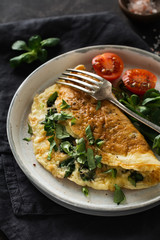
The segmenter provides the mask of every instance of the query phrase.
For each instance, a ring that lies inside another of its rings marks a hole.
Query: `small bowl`
[[[157,20],[160,20],[160,4],[159,0],[155,0],[155,1],[157,8],[158,12],[156,13],[151,14],[147,15],[142,15],[136,14],[132,12],[131,12],[128,10],[128,6],[129,0],[119,0],[119,5],[121,9],[126,15],[128,17],[132,20],[135,21],[144,23],[149,22],[153,22]]]

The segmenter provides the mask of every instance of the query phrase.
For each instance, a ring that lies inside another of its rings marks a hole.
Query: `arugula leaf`
[[[96,111],[101,108],[101,101],[100,100],[97,102]]]
[[[92,145],[96,142],[95,141],[91,128],[91,126],[89,125],[87,126],[85,132],[86,130],[86,135],[88,142],[89,140],[90,145]]]
[[[75,165],[74,161],[76,161],[72,158],[69,158],[69,159],[62,161],[59,165],[60,168],[64,168],[65,169],[65,173],[64,177],[66,178],[70,176],[75,169]]]
[[[118,206],[122,201],[126,200],[125,199],[125,196],[119,185],[115,184],[114,200],[115,204],[116,202]]]
[[[60,124],[56,124],[56,137],[59,139],[64,139],[70,137],[70,135],[66,130],[65,126]]]
[[[87,197],[89,195],[89,191],[87,187],[82,187],[82,191],[85,196]]]
[[[61,109],[66,109],[70,108],[70,104],[69,106],[63,98],[62,100],[62,104],[60,106]]]
[[[88,148],[87,151],[87,160],[89,168],[89,170],[92,170],[96,168],[95,160],[93,150],[90,148]]]
[[[48,140],[50,143],[50,147],[48,155],[47,160],[51,160],[51,157],[53,149],[56,151],[58,150],[58,148],[54,139],[54,137],[49,138]]]
[[[131,172],[131,173],[128,177],[128,179],[132,185],[136,187],[136,183],[140,181],[143,181],[144,178],[143,175],[136,171],[135,171]]]
[[[106,174],[111,173],[112,177],[112,178],[116,178],[117,176],[117,169],[113,168],[112,168],[102,173],[108,173]]]
[[[47,55],[48,55],[46,50],[45,47],[51,47],[55,46],[59,43],[60,39],[58,38],[49,38],[44,40],[43,41],[39,35],[35,35],[35,36],[30,37],[28,41],[28,45],[25,41],[21,40],[19,40],[14,43],[13,43],[11,48],[14,50],[23,51],[25,51],[25,53],[22,53],[22,54],[10,59],[10,64],[12,67],[16,67],[20,65],[23,62],[27,63],[31,63],[36,60],[41,60],[39,61],[43,62],[47,60]]]
[[[55,102],[55,100],[56,100],[58,96],[58,92],[56,91],[48,98],[47,103],[47,107],[51,107]]]

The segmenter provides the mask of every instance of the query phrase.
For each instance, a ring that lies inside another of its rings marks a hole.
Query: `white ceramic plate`
[[[84,64],[89,71],[91,68],[91,59],[97,55],[106,52],[113,52],[119,55],[123,59],[125,66],[125,70],[131,67],[143,68],[147,69],[156,74],[159,79],[160,76],[160,58],[157,56],[145,51],[139,49],[123,46],[101,45],[103,46],[96,46],[79,49],[66,53],[55,58],[42,65],[27,77],[17,91],[14,96],[9,109],[7,123],[7,129],[8,137],[11,149],[18,164],[22,170],[34,185],[44,194],[52,200],[70,209],[84,213],[103,216],[112,216],[125,215],[145,210],[159,204],[160,202],[160,185],[147,189],[134,191],[128,190],[124,190],[126,197],[126,201],[124,204],[116,205],[113,201],[113,193],[108,191],[97,191],[90,188],[89,197],[85,197],[81,191],[81,187],[73,183],[66,179],[62,180],[56,179],[39,164],[37,163],[33,153],[32,142],[27,143],[21,139],[27,136],[27,119],[31,106],[35,94],[42,92],[47,87],[53,84],[57,78],[65,69],[74,67],[79,64]],[[157,84],[156,88],[160,90],[160,80],[159,80]],[[36,163],[36,168],[32,165]]]

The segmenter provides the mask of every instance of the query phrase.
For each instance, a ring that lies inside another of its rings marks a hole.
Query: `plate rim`
[[[10,123],[10,119],[15,100],[21,90],[28,80],[38,71],[44,67],[49,63],[65,56],[70,55],[74,53],[80,53],[96,49],[102,50],[108,48],[113,49],[127,50],[139,53],[143,55],[144,56],[151,57],[155,60],[159,62],[160,62],[160,57],[152,53],[145,50],[133,47],[122,45],[94,45],[96,46],[92,46],[80,48],[61,54],[56,57],[53,58],[41,65],[29,74],[20,85],[13,96],[8,110],[6,125],[7,132],[7,136],[10,147],[14,157],[17,163],[21,169],[36,188],[46,196],[52,200],[53,201],[63,206],[73,210],[76,211],[93,215],[106,216],[116,216],[132,214],[133,213],[143,211],[143,210],[151,208],[151,207],[159,204],[160,202],[160,196],[155,197],[154,199],[151,199],[142,204],[142,203],[138,206],[129,206],[121,204],[121,207],[118,209],[115,204],[115,208],[112,207],[107,209],[105,208],[100,208],[97,210],[94,206],[90,206],[90,208],[88,211],[88,206],[85,206],[85,204],[74,204],[73,202],[64,200],[56,194],[55,194],[48,189],[44,189],[44,186],[37,179],[30,175],[30,174],[29,170],[25,168],[21,159],[15,149],[14,142],[12,135],[11,125]]]

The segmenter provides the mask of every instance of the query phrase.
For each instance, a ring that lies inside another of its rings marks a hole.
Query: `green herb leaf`
[[[118,204],[118,205],[123,201],[125,200],[125,196],[123,192],[120,187],[120,185],[119,187],[116,183],[115,185],[114,200],[114,202]]]
[[[116,178],[117,176],[117,169],[113,168],[112,168],[102,173],[107,173],[105,174],[111,173],[112,177],[112,178]]]
[[[62,104],[60,106],[61,109],[66,109],[70,108],[70,104],[69,106],[63,98],[62,100]]]
[[[160,134],[156,136],[153,142],[153,149],[156,149],[157,154],[160,155]]]
[[[60,168],[64,168],[65,169],[65,173],[64,178],[66,178],[70,176],[75,169],[75,165],[74,161],[76,161],[72,158],[69,158],[69,159],[62,161],[59,165]]]
[[[23,140],[28,142],[31,141],[31,138],[23,138]]]
[[[74,118],[76,117],[72,118],[71,122],[71,126],[75,125],[76,123],[76,118]]]
[[[20,50],[18,51],[24,50],[28,51],[28,48],[26,42],[22,40],[17,40],[19,41],[14,42],[11,48],[14,50]]]
[[[58,43],[59,45],[60,39],[58,38],[50,38],[46,39],[42,41],[41,42],[41,46],[44,47],[53,47],[57,45]]]
[[[87,187],[82,187],[82,191],[85,196],[88,197],[89,193],[89,191]]]
[[[33,135],[33,131],[32,128],[28,122],[28,133],[31,135]]]
[[[70,137],[69,133],[67,132],[65,126],[64,126],[60,124],[56,124],[56,137],[59,139],[64,139]]]
[[[96,166],[100,166],[100,163],[102,159],[102,156],[98,155],[95,155],[95,160]]]
[[[131,173],[128,177],[128,179],[132,185],[136,187],[136,183],[140,181],[143,181],[144,178],[143,175],[136,171],[135,171],[131,172]]]
[[[49,107],[53,106],[53,103],[54,105],[56,98],[57,100],[58,94],[58,92],[56,91],[48,98],[47,103],[47,107]]]
[[[60,148],[66,153],[69,155],[72,155],[73,149],[73,148],[72,144],[68,141],[65,141],[60,144]]]
[[[35,36],[30,37],[28,43],[29,48],[33,49],[37,49],[40,48],[41,44],[40,44],[42,39],[41,38],[39,35],[35,35]]]
[[[95,169],[91,170],[87,169],[89,168],[84,165],[81,165],[79,169],[80,174],[80,178],[81,177],[83,181],[90,181],[94,179],[95,173]]]
[[[96,111],[101,108],[101,101],[100,100],[97,102]]]
[[[42,49],[37,50],[37,57],[41,62],[45,62],[47,59],[48,55],[47,50],[42,48]]]
[[[54,137],[49,138],[48,140],[50,143],[50,147],[48,155],[47,160],[51,160],[51,157],[53,149],[56,151],[58,150],[58,148],[54,139]]]
[[[85,132],[86,130],[86,135],[88,142],[89,140],[90,145],[93,145],[95,141],[91,128],[91,126],[89,125],[87,126]]]
[[[105,141],[101,139],[96,139],[95,144],[96,142],[96,145],[100,148],[103,144]]]
[[[89,168],[89,170],[92,170],[96,168],[95,160],[93,150],[90,148],[88,148],[87,151],[87,160]]]
[[[144,101],[142,103],[143,107],[145,105],[151,108],[160,107],[160,96],[159,96],[152,98],[148,98],[144,99]]]
[[[80,138],[82,139],[76,139],[76,151],[78,155],[81,155],[86,153],[86,149],[85,142],[84,138]]]
[[[60,113],[56,113],[49,117],[50,120],[59,121],[63,121],[68,119],[72,119],[74,117],[70,114],[66,114],[68,113],[61,111]]]

